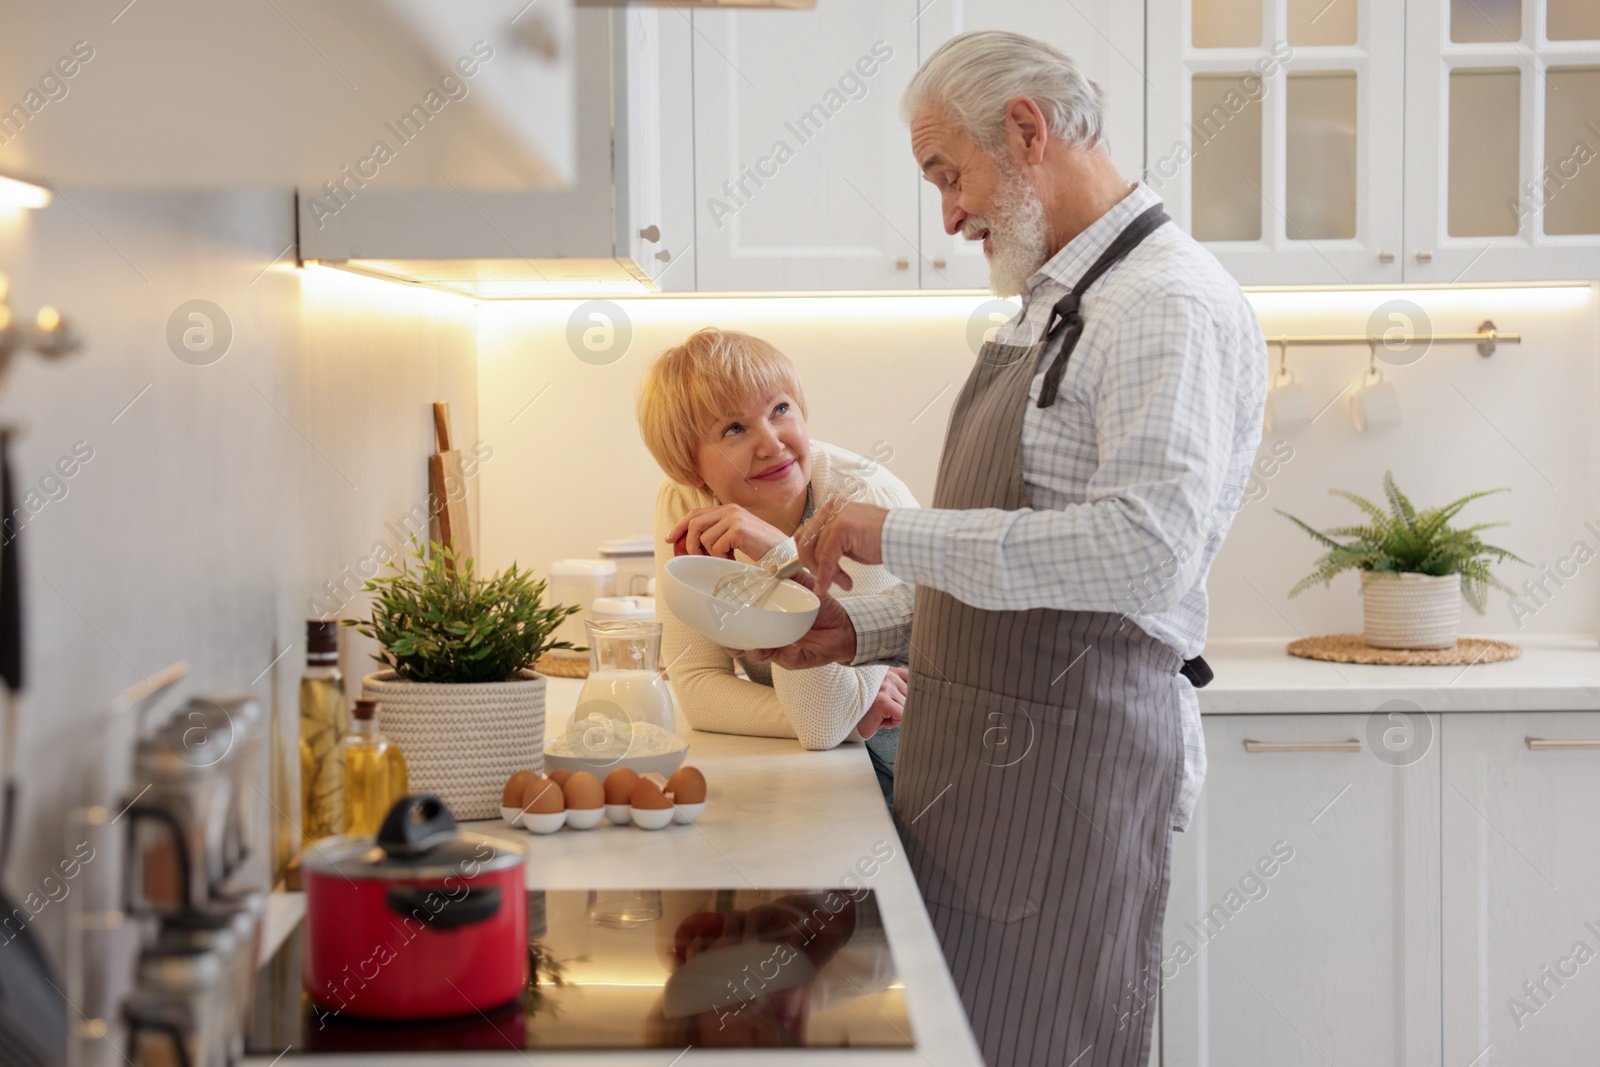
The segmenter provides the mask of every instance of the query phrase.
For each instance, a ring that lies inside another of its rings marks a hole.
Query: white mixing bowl
[[[792,644],[810,630],[821,604],[812,592],[790,579],[780,583],[762,607],[741,607],[713,597],[710,592],[720,578],[735,572],[750,572],[761,578],[766,573],[751,564],[709,556],[683,555],[666,562],[665,603],[679,620],[701,635],[726,648],[745,650],[779,648]]]

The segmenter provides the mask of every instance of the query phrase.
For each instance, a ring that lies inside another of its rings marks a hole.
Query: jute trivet
[[[553,677],[574,678],[587,678],[589,674],[589,659],[587,655],[579,656],[560,656],[547,652],[539,657],[534,668],[538,673]]]
[[[1485,638],[1461,637],[1452,648],[1431,650],[1411,650],[1378,648],[1367,645],[1361,634],[1335,634],[1292,641],[1287,648],[1289,654],[1303,658],[1325,661],[1360,664],[1440,666],[1498,662],[1517,658],[1523,650],[1518,646],[1507,642]]]

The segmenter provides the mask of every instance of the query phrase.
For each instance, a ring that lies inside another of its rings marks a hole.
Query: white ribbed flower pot
[[[1460,574],[1433,576],[1413,573],[1395,574],[1365,572],[1362,576],[1363,613],[1363,636],[1366,644],[1373,647],[1396,649],[1446,649],[1456,644],[1460,629],[1462,595]]]
[[[507,780],[518,770],[531,769],[542,773],[546,678],[532,671],[523,671],[520,680],[494,683],[454,684],[420,683],[404,680],[391,670],[363,677],[363,696],[378,701],[377,717],[380,731],[399,746],[407,762],[409,793],[433,793],[443,799],[458,820],[499,818],[501,794]]]

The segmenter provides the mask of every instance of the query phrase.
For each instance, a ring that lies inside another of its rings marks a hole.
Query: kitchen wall
[[[62,856],[66,808],[86,784],[77,762],[104,737],[101,720],[114,694],[176,660],[191,665],[185,692],[247,689],[271,701],[292,746],[305,619],[317,602],[337,607],[323,583],[356,587],[344,568],[358,569],[380,543],[398,544],[391,526],[426,497],[425,457],[432,449],[431,401],[451,400],[457,435],[470,443],[475,431],[476,373],[473,305],[439,293],[415,293],[343,273],[293,268],[294,206],[287,192],[135,196],[68,189],[48,209],[0,218],[0,273],[11,276],[11,305],[25,317],[42,304],[56,304],[76,319],[87,340],[84,350],[58,363],[19,355],[0,395],[0,421],[20,427],[12,462],[20,493],[35,492],[22,534],[29,681],[21,706],[22,834],[6,883],[20,897]],[[211,300],[231,324],[232,344],[197,353],[169,343],[169,320],[181,304]],[[369,670],[364,640],[345,645],[346,674]],[[39,928],[56,944],[59,908],[40,914]],[[51,476],[60,457],[83,459],[69,480]]]
[[[1272,510],[1279,507],[1323,527],[1359,521],[1355,510],[1325,491],[1338,486],[1379,498],[1385,469],[1421,505],[1443,503],[1473,490],[1505,486],[1514,491],[1470,505],[1462,520],[1512,522],[1491,538],[1536,564],[1559,565],[1581,540],[1600,557],[1595,451],[1597,312],[1593,287],[1432,291],[1252,292],[1265,332],[1365,334],[1376,315],[1381,333],[1404,300],[1421,309],[1435,332],[1473,332],[1485,318],[1526,340],[1482,359],[1471,345],[1438,345],[1411,365],[1379,364],[1399,391],[1404,422],[1397,429],[1366,435],[1354,429],[1344,389],[1359,380],[1370,359],[1366,346],[1290,350],[1290,368],[1307,388],[1317,420],[1294,435],[1264,437],[1260,470],[1211,576],[1213,636],[1292,636],[1360,629],[1359,595],[1353,574],[1289,601],[1285,593],[1313,565],[1316,545]],[[701,325],[716,324],[766,336],[796,360],[807,387],[813,437],[880,457],[924,501],[930,500],[945,423],[993,304],[981,296],[900,296],[616,300],[632,337],[599,357],[581,343],[587,312],[575,300],[486,303],[478,318],[482,434],[496,444],[496,459],[482,472],[482,553],[492,566],[515,559],[542,571],[555,558],[593,555],[599,539],[649,531],[659,472],[638,437],[633,411],[636,380],[651,358]],[[1484,619],[1467,615],[1466,630],[1489,633],[1594,631],[1600,600],[1600,566],[1562,565],[1573,577],[1513,610],[1497,593]],[[1540,573],[1509,563],[1500,572],[1513,586]]]

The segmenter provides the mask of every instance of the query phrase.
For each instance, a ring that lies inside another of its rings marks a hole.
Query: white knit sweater
[[[846,740],[859,740],[853,729],[876,698],[887,669],[884,665],[857,667],[832,665],[794,672],[772,665],[772,687],[737,676],[733,658],[719,645],[688,628],[673,616],[663,597],[656,598],[657,619],[663,623],[663,655],[679,709],[695,729],[723,733],[797,738],[806,749],[827,750]],[[812,440],[811,453],[813,495],[818,507],[848,478],[866,485],[865,502],[889,508],[918,507],[916,500],[900,480],[881,466],[846,450]],[[687,487],[666,478],[658,493],[655,517],[655,545],[658,586],[664,585],[664,569],[674,550],[663,538],[692,509],[721,504],[707,489]],[[850,593],[833,590],[836,596],[884,593],[900,582],[881,566],[865,566],[847,560],[843,562],[855,585]]]

